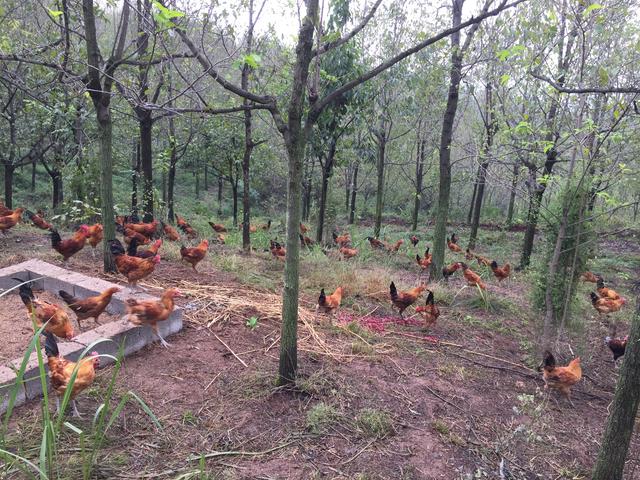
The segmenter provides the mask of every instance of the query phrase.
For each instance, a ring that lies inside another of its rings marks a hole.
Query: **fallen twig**
[[[226,347],[227,350],[246,368],[248,368],[248,366],[232,349],[219,337],[214,333],[215,338]]]
[[[228,456],[253,456],[253,457],[265,455],[284,448],[298,441],[298,439],[295,439],[267,450],[260,451],[256,452],[238,451],[216,451],[201,455],[194,455],[187,458],[187,461],[198,461],[202,458],[208,459],[209,458],[214,458]]]

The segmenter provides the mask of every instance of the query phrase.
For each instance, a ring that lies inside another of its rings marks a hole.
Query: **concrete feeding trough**
[[[53,292],[65,290],[81,298],[95,295],[111,287],[123,287],[107,281],[64,269],[39,260],[32,260],[0,269],[0,293],[17,285],[13,277],[25,280],[39,279],[32,283],[33,288]],[[158,340],[149,326],[137,326],[116,321],[104,324],[79,334],[70,341],[58,341],[61,356],[75,361],[89,344],[99,339],[111,338],[112,342],[101,342],[96,348],[99,353],[116,355],[123,340],[125,357]],[[41,396],[42,392],[37,361],[37,352],[32,353],[25,372],[23,388],[19,390],[16,401],[16,406]],[[16,374],[22,362],[22,356],[0,366],[0,414],[5,412],[12,389],[16,381]],[[182,309],[176,307],[168,319],[158,324],[161,335],[166,337],[181,330],[183,325],[182,318]],[[120,316],[125,313],[125,301],[129,296],[126,286],[122,291],[115,294],[107,308],[107,313]],[[26,310],[15,312],[16,322],[27,322]],[[158,300],[158,298],[145,294],[137,294],[135,298],[141,300]],[[113,363],[109,357],[101,357],[101,365]]]

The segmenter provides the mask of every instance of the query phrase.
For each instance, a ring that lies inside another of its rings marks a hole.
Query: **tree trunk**
[[[472,219],[476,200],[478,185],[478,179],[480,175],[480,171],[481,167],[479,166],[476,174],[473,186],[473,190],[471,200],[469,204],[469,208],[467,218],[467,224],[471,224]]]
[[[302,129],[302,117],[310,63],[312,56],[314,27],[318,16],[318,0],[307,0],[307,12],[301,23],[296,50],[296,63],[294,69],[288,116],[288,126],[285,136],[288,158],[287,221],[287,242],[285,263],[279,367],[279,385],[295,382],[297,367],[297,334],[299,291],[299,225],[301,218],[301,191],[302,169],[306,142],[310,133],[312,123],[308,120]]]
[[[55,210],[62,203],[63,199],[63,184],[62,175],[60,171],[56,170],[52,170],[51,174],[52,184],[52,208]]]
[[[331,141],[324,165],[321,164],[322,168],[322,176],[321,191],[318,214],[316,237],[316,242],[321,243],[323,238],[324,224],[326,209],[328,186],[329,180],[332,175],[337,143],[337,140],[334,136]]]
[[[208,182],[208,162],[205,161],[204,168],[204,191],[207,192],[209,187]]]
[[[640,383],[639,379],[640,369],[640,295],[636,301],[636,312],[631,327],[623,361],[615,392],[613,403],[610,407],[610,412],[591,480],[622,480],[625,463],[631,438],[634,428],[640,400]]]
[[[199,162],[200,161],[196,160],[194,166],[194,170],[193,172],[195,176],[195,195],[198,200],[200,197],[200,183],[199,166]]]
[[[13,193],[13,182],[15,167],[12,165],[5,163],[4,166],[4,202],[7,208],[12,209],[13,207],[12,199]]]
[[[131,213],[133,216],[137,216],[139,212],[138,209],[138,182],[140,167],[140,143],[134,139],[133,146],[131,169],[132,192],[131,197]]]
[[[445,241],[449,209],[451,180],[451,147],[455,118],[459,97],[459,87],[461,80],[461,74],[463,55],[460,49],[460,32],[451,35],[452,55],[452,62],[450,72],[450,81],[447,102],[442,125],[439,156],[439,181],[438,204],[436,212],[433,246],[433,260],[430,271],[430,276],[434,279],[441,278],[445,255]],[[458,26],[461,22],[463,0],[453,0],[452,18],[454,27]]]
[[[472,218],[470,236],[468,248],[472,250],[475,248],[476,244],[482,205],[486,182],[486,175],[489,162],[485,162],[480,165],[478,174],[479,176],[477,180],[477,188],[475,200],[473,207],[473,214]]]
[[[515,204],[517,183],[518,183],[519,163],[514,163],[512,182],[510,193],[509,203],[506,222],[507,226],[511,226],[513,222],[513,217]]]
[[[377,239],[380,236],[381,228],[383,205],[384,191],[384,182],[385,152],[387,139],[386,136],[386,125],[383,119],[382,121],[381,128],[378,138],[378,155],[376,163],[377,175],[376,207],[375,216],[374,235]]]
[[[414,202],[414,208],[412,218],[412,231],[417,231],[419,211],[421,203],[421,199],[423,184],[423,177],[424,161],[426,144],[426,140],[422,139],[421,141],[419,138],[416,159],[416,183],[415,181],[416,188]]]
[[[351,165],[346,169],[345,182],[345,211],[348,215],[349,210],[350,192],[351,181],[351,177],[353,173],[352,171],[353,167]]]
[[[218,217],[222,217],[222,211],[223,189],[223,177],[219,175],[218,178],[218,183],[217,198],[218,206],[217,213]]]
[[[154,201],[153,194],[153,169],[152,146],[152,131],[153,123],[151,117],[151,112],[144,110],[139,116],[140,144],[140,166],[142,170],[143,178],[143,221],[150,222],[153,218]]]
[[[310,216],[311,198],[313,170],[315,165],[314,156],[309,156],[304,163],[304,174],[303,197],[302,218],[306,221],[308,221]]]
[[[167,211],[168,215],[168,221],[173,223],[175,218],[175,183],[177,159],[175,136],[175,126],[173,121],[173,117],[169,116],[170,147],[170,159],[167,182],[167,201],[168,207]]]
[[[37,163],[35,159],[32,163],[31,180],[31,193],[35,193],[36,183],[36,167]]]
[[[243,221],[242,236],[243,250],[248,253],[251,247],[250,232],[250,170],[251,156],[254,145],[252,137],[252,115],[251,110],[247,109],[244,112],[245,140],[245,147],[242,164],[243,182]],[[247,37],[246,54],[250,56],[253,46],[253,31],[254,25],[253,14],[254,0],[249,0],[249,23]],[[252,68],[246,61],[243,66],[241,78],[241,87],[245,90],[249,90],[249,78]],[[249,99],[243,98],[243,105],[249,106],[251,102]]]
[[[356,162],[352,176],[351,195],[351,200],[349,212],[349,223],[350,225],[354,224],[355,216],[356,205],[357,185],[357,178],[359,167],[359,162]]]
[[[238,226],[238,186],[237,182],[231,181],[232,194],[233,210],[232,214],[233,216],[233,226],[236,227]]]
[[[115,228],[113,206],[112,176],[113,168],[112,143],[112,121],[110,109],[107,107],[98,109],[98,134],[100,142],[100,178],[101,182],[100,187],[102,206],[101,211],[104,237],[103,244],[107,245],[109,241],[115,239]],[[114,259],[109,248],[103,248],[104,262],[104,273],[115,272],[116,268]]]

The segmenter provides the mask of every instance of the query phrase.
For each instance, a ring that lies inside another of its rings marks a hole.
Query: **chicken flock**
[[[182,238],[177,229],[161,221],[141,222],[135,217],[116,216],[116,231],[122,235],[126,248],[118,238],[108,242],[108,247],[114,257],[117,271],[128,280],[130,294],[141,290],[137,283],[151,275],[161,260],[160,250],[164,240],[177,242]],[[15,277],[19,285],[19,295],[38,328],[44,326],[45,350],[48,360],[52,387],[58,396],[63,395],[76,364],[59,356],[56,337],[67,340],[74,337],[74,328],[66,311],[59,306],[36,298],[28,283]],[[103,239],[103,228],[101,224],[79,226],[71,237],[63,239],[53,225],[47,221],[42,210],[35,213],[22,208],[9,209],[0,201],[0,230],[4,234],[19,223],[24,214],[36,228],[49,231],[52,248],[61,255],[64,265],[88,243],[94,250]],[[459,245],[457,235],[453,233],[446,240],[448,250],[465,258],[442,267],[442,272],[445,282],[459,270],[467,285],[483,291],[487,290],[486,280],[467,263],[475,260],[478,266],[487,268],[499,283],[511,277],[511,264],[502,264],[467,248],[465,252]],[[122,321],[140,325],[150,325],[164,347],[170,346],[158,331],[158,322],[166,320],[174,309],[174,299],[181,296],[179,289],[171,288],[164,291],[159,300],[140,301],[130,298],[126,300],[126,314]],[[392,281],[389,286],[389,300],[400,316],[426,292],[425,304],[415,308],[415,313],[424,319],[424,326],[428,329],[434,327],[440,314],[433,292],[424,282],[413,288],[401,290]],[[582,378],[580,358],[576,357],[566,367],[557,366],[553,353],[546,351],[539,369],[542,373],[545,387],[557,390],[571,402],[570,388]],[[97,321],[119,289],[115,287],[89,298],[77,298],[62,290],[58,294],[75,315],[79,329],[81,320],[92,318]],[[596,291],[590,293],[591,303],[599,315],[607,315],[619,311],[626,303],[626,299],[610,288],[606,287],[602,276],[589,272],[581,274],[581,281],[596,283]],[[100,359],[94,351],[90,356],[81,360],[71,396],[74,414],[78,414],[75,397],[92,383]],[[344,286],[338,286],[329,296],[322,288],[315,308],[323,313],[336,314],[347,291]],[[209,246],[208,239],[202,239],[195,247],[180,246],[180,258],[196,272],[197,266],[206,256]],[[359,250],[352,247],[351,234],[333,232],[332,237],[339,259],[348,260],[358,256]],[[393,254],[400,251],[404,240],[391,243],[372,237],[366,237],[373,250]],[[605,342],[613,353],[615,363],[624,355],[628,338],[614,338],[607,336]],[[196,240],[200,235],[185,219],[175,214],[176,226],[188,240]],[[414,258],[421,272],[429,272],[434,259],[427,245],[422,257],[418,252]],[[270,240],[269,250],[274,259],[285,262],[287,249],[276,240]],[[218,243],[225,244],[226,227],[221,224],[209,222]],[[310,229],[301,223],[299,233],[301,245],[310,248],[316,243],[306,235]],[[250,233],[271,230],[270,219],[265,225],[250,225]],[[415,234],[408,239],[414,249],[421,241]]]

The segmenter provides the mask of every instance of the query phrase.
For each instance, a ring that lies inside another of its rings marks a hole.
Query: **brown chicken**
[[[369,242],[372,248],[377,249],[383,250],[386,249],[386,244],[381,241],[373,237],[366,237]]]
[[[476,260],[479,265],[482,265],[490,268],[491,266],[492,261],[488,258],[481,255],[475,254],[477,255],[474,255]]]
[[[225,237],[223,234],[219,233],[216,238],[218,243],[222,245],[226,244],[225,243],[226,238]]]
[[[221,224],[217,224],[212,222],[208,222],[211,227],[215,232],[219,233],[223,233],[227,232],[227,229]]]
[[[440,314],[439,308],[435,305],[433,292],[428,289],[428,293],[426,301],[425,306],[420,306],[416,308],[416,312],[420,314],[425,320],[425,326],[429,328],[434,325],[435,325],[436,321]]]
[[[149,223],[125,223],[124,225],[125,229],[132,230],[145,236],[151,238],[156,234],[159,222],[158,220],[154,220]]]
[[[13,213],[13,210],[10,209],[6,207],[6,206],[2,200],[0,200],[0,217],[8,216],[9,215]]]
[[[164,291],[159,301],[154,300],[142,301],[138,301],[134,299],[128,299],[126,302],[126,314],[122,319],[126,322],[128,321],[136,325],[150,325],[154,332],[158,337],[162,345],[167,348],[170,346],[161,335],[157,323],[168,319],[174,308],[174,298],[182,296],[180,291],[175,288],[171,288]]]
[[[605,339],[605,343],[609,348],[613,355],[614,363],[617,367],[617,360],[625,354],[627,344],[628,340],[628,335],[621,339],[619,338],[613,338],[608,335]]]
[[[471,252],[469,248],[467,248],[465,254],[465,259],[468,260],[472,260],[474,258],[474,254]]]
[[[10,229],[12,228],[21,220],[24,209],[22,208],[17,208],[9,214],[5,216],[0,216],[0,230],[4,235]]]
[[[316,310],[319,310],[325,313],[335,313],[340,306],[342,298],[344,291],[343,287],[339,286],[331,295],[327,296],[324,289],[321,289]]]
[[[545,389],[552,388],[560,391],[569,401],[573,405],[571,398],[571,387],[580,381],[582,376],[580,357],[576,357],[565,367],[560,367],[556,366],[556,362],[554,357],[549,351],[545,351],[543,361],[539,368],[542,369],[543,377],[545,384]]]
[[[88,227],[89,231],[88,242],[93,249],[95,254],[95,249],[99,243],[103,240],[104,235],[103,233],[104,229],[102,224],[98,223]]]
[[[592,273],[591,271],[587,271],[583,273],[581,273],[580,280],[584,281],[582,282],[597,283],[599,278],[601,278],[600,275]]]
[[[404,242],[404,240],[400,239],[394,244],[388,244],[386,245],[386,249],[391,253],[393,253],[398,252],[401,246]]]
[[[456,253],[458,253],[462,252],[462,249],[454,242],[451,239],[447,238],[446,240],[448,248],[452,251]]]
[[[89,227],[86,225],[81,225],[71,238],[64,240],[63,241],[56,229],[51,229],[50,232],[52,247],[53,249],[63,256],[64,263],[68,262],[68,259],[84,248],[89,234]]]
[[[260,226],[261,229],[265,231],[269,231],[271,227],[271,224],[272,222],[270,218],[267,223]]]
[[[249,228],[249,232],[252,233],[256,233],[258,229],[257,226],[253,225],[250,225]]]
[[[509,277],[511,268],[509,263],[505,264],[500,268],[495,260],[491,262],[491,269],[494,275],[499,282]]]
[[[593,307],[601,314],[607,315],[619,311],[626,302],[626,300],[621,297],[617,299],[614,299],[606,297],[600,297],[594,292],[590,293],[591,300]]]
[[[197,231],[190,226],[185,219],[174,213],[175,217],[177,226],[181,230],[186,234],[189,239],[193,239],[197,237]]]
[[[161,224],[163,231],[164,234],[167,239],[171,241],[180,241],[180,236],[176,229],[170,225],[166,224],[163,221]]]
[[[350,245],[351,241],[351,237],[349,233],[339,235],[335,232],[332,232],[332,237],[335,243],[340,247],[347,247]]]
[[[349,259],[354,257],[358,255],[359,251],[357,249],[353,248],[345,247],[340,247],[339,251],[341,255],[344,259]]]
[[[131,244],[132,240],[135,239],[138,245],[145,245],[150,243],[151,239],[143,234],[135,231],[125,227],[123,234],[124,240],[127,245]]]
[[[447,266],[443,267],[442,272],[445,281],[448,281],[448,278],[461,268],[461,267],[460,263],[456,262],[453,263]]]
[[[137,240],[136,238],[132,238],[127,249],[127,255],[142,258],[147,258],[152,257],[158,254],[159,250],[162,245],[163,241],[159,239],[153,242],[149,248],[143,250],[139,250]]]
[[[608,298],[614,300],[618,300],[622,298],[615,290],[605,287],[604,281],[601,277],[597,279],[597,293],[603,298]],[[626,299],[625,302],[626,304]]]
[[[193,270],[197,272],[196,265],[204,259],[208,250],[209,243],[207,239],[204,239],[195,247],[188,248],[183,245],[180,250],[181,260],[185,261],[191,265]]]
[[[418,264],[421,268],[423,270],[425,270],[429,268],[432,262],[432,254],[429,253],[430,248],[428,246],[425,251],[424,256],[422,259],[419,255],[420,254],[416,254],[416,260]]]
[[[412,235],[410,238],[410,241],[414,248],[419,242],[419,238],[415,235]]]
[[[284,261],[286,256],[286,249],[279,243],[273,240],[270,240],[270,247],[269,249],[272,255],[276,258],[282,261]]]
[[[41,215],[32,212],[28,210],[25,210],[24,213],[31,221],[35,226],[43,230],[48,230],[54,227],[53,225],[45,220]]]
[[[301,246],[303,247],[307,247],[309,248],[313,246],[315,242],[309,237],[305,235],[301,234],[299,234],[299,237],[301,242]]]
[[[300,223],[300,233],[305,234],[309,231],[309,228],[302,223]]]
[[[408,291],[398,291],[393,281],[390,286],[390,296],[392,304],[399,309],[399,313],[401,317],[405,309],[415,303],[418,298],[427,287],[424,283]]]
[[[74,332],[72,324],[67,313],[59,306],[42,300],[36,299],[31,288],[28,284],[22,284],[19,289],[19,294],[29,313],[29,319],[34,318],[38,327],[40,327],[48,321],[44,331],[52,333],[60,338],[69,339],[73,338]],[[22,280],[15,278],[16,281],[22,282]]]
[[[120,291],[120,288],[115,287],[111,287],[96,296],[88,297],[84,299],[79,299],[64,290],[59,290],[59,295],[76,315],[79,327],[81,327],[80,320],[92,318],[98,323],[99,316],[103,313],[110,302],[114,294]]]
[[[482,290],[486,290],[486,285],[478,274],[474,272],[468,267],[466,263],[460,261],[460,266],[463,270],[463,275],[467,282],[469,286],[476,286],[482,289]]]
[[[60,398],[64,396],[73,375],[73,372],[77,370],[75,378],[72,385],[72,390],[70,396],[74,416],[81,417],[76,404],[76,397],[84,390],[91,386],[95,378],[95,371],[100,365],[98,352],[93,351],[88,356],[81,359],[79,365],[60,356],[56,340],[54,336],[50,334],[46,334],[45,349],[49,370],[50,384],[56,395],[57,412],[60,413]]]
[[[140,258],[127,255],[120,241],[116,239],[109,242],[110,249],[115,258],[115,261],[118,272],[126,277],[130,285],[131,292],[133,292],[133,288],[137,286],[137,282],[147,277],[153,273],[156,265],[160,263],[160,255],[147,258]],[[137,288],[144,290],[141,286]]]

